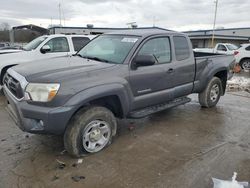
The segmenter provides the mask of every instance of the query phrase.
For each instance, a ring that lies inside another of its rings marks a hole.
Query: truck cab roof
[[[107,33],[107,34],[118,35],[127,35],[138,36],[145,37],[153,35],[164,34],[176,34],[176,33],[180,34],[185,35],[185,34],[170,30],[158,28],[142,29],[138,28],[140,29],[131,29],[115,31]]]

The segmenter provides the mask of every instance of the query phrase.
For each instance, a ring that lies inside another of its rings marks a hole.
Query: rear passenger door
[[[175,98],[187,95],[191,93],[193,88],[193,83],[195,75],[195,62],[193,52],[190,41],[184,36],[173,36],[172,41],[173,39],[174,56],[173,60],[174,76],[173,83],[175,87],[175,89],[174,94]]]
[[[90,39],[86,37],[72,37],[72,41],[75,53],[76,52],[77,52],[83,48],[88,42],[89,44]]]

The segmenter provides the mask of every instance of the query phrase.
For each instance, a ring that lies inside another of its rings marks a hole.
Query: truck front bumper
[[[74,113],[75,107],[46,107],[30,104],[26,101],[18,101],[11,93],[5,85],[3,89],[8,102],[7,108],[6,108],[12,118],[18,127],[22,130],[26,132],[41,134],[56,134],[58,135],[63,134],[70,119]]]

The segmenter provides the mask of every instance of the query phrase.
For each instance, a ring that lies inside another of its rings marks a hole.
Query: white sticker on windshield
[[[135,43],[138,39],[136,38],[123,38],[122,41],[123,42]]]

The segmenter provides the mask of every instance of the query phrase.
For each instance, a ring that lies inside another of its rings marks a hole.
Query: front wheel
[[[69,124],[65,132],[64,137],[64,142],[65,148],[69,153],[71,155],[77,157],[91,153],[95,153],[100,151],[110,144],[112,139],[116,132],[116,119],[111,111],[106,108],[102,107],[98,107],[88,107],[79,111],[72,119]]]
[[[223,92],[222,84],[220,79],[216,77],[213,77],[209,82],[206,88],[205,89],[202,93],[199,93],[199,102],[202,107],[204,107],[208,108],[216,106]]]

